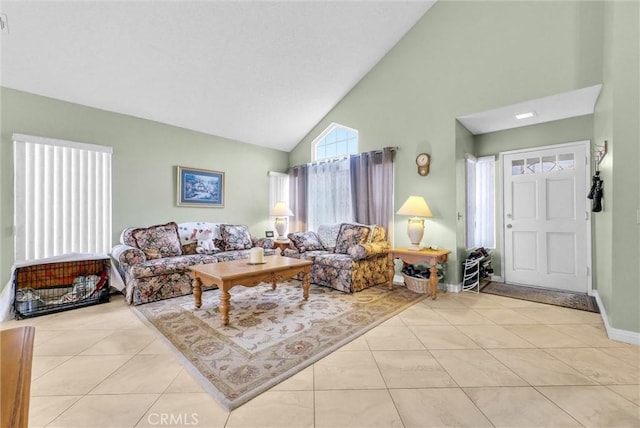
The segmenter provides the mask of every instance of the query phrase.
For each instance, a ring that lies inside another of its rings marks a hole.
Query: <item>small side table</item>
[[[395,272],[395,266],[394,261],[397,257],[402,260],[404,265],[424,262],[430,264],[430,294],[434,301],[437,297],[438,273],[437,268],[437,264],[446,262],[451,251],[444,249],[432,250],[434,249],[410,250],[405,247],[393,248],[388,252],[389,286],[393,287],[393,279]]]
[[[282,254],[284,250],[290,247],[291,241],[287,239],[288,240],[274,240],[274,247],[279,249],[280,250],[280,254]]]

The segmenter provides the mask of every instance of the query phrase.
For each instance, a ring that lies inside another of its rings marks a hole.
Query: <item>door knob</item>
[[[508,224],[505,226],[509,229],[512,228],[512,224]]]

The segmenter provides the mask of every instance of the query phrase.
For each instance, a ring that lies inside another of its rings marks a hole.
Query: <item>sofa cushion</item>
[[[144,252],[148,260],[169,257],[178,256],[182,254],[179,236],[177,230],[177,224],[174,222],[170,222],[162,225],[157,225],[145,228],[139,228],[132,231],[131,234],[135,240],[136,246]]]
[[[251,248],[253,244],[249,230],[246,225],[221,224],[220,229],[222,240],[222,251],[242,250]]]
[[[343,269],[347,270],[352,269],[354,261],[349,255],[345,254],[320,254],[315,257],[314,264],[318,266],[328,266],[337,269]]]
[[[368,226],[355,224],[343,223],[340,228],[340,230],[337,238],[334,253],[347,254],[350,248],[356,245],[362,244],[367,242],[371,230]]]
[[[334,248],[336,244],[336,240],[340,230],[341,224],[337,223],[338,224],[329,224],[319,225],[316,233],[318,236],[325,249],[330,250]]]
[[[134,278],[144,278],[162,275],[189,273],[188,268],[195,265],[199,264],[218,263],[218,258],[214,255],[195,254],[197,255],[185,255],[160,259],[154,259],[135,265],[130,268],[130,275]]]
[[[300,232],[292,233],[288,234],[288,238],[296,249],[301,253],[308,251],[312,251],[323,250],[325,249],[317,234],[311,230],[306,232]]]

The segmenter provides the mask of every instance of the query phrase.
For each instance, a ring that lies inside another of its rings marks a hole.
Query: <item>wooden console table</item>
[[[395,267],[394,260],[397,258],[403,260],[403,265],[419,263],[426,263],[430,265],[430,294],[434,301],[437,296],[438,275],[437,264],[446,262],[451,251],[444,249],[432,250],[434,249],[410,250],[405,247],[391,249],[388,254],[388,263],[390,283],[391,288],[393,285],[393,278],[395,274]]]
[[[1,405],[0,420],[2,428],[26,428],[28,423],[33,345],[35,328],[31,326],[2,330],[0,334],[1,384]]]

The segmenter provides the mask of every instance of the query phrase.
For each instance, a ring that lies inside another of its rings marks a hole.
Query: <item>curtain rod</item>
[[[385,147],[385,148],[361,153],[349,155],[343,155],[339,157],[312,162],[308,163],[304,165],[320,165],[324,163],[328,163],[347,159],[352,156],[356,156],[361,155],[365,153],[373,153],[377,154],[382,153],[384,149],[388,149],[394,152],[399,150],[398,146]],[[301,166],[300,164],[296,166]],[[290,168],[297,167],[294,166]]]

